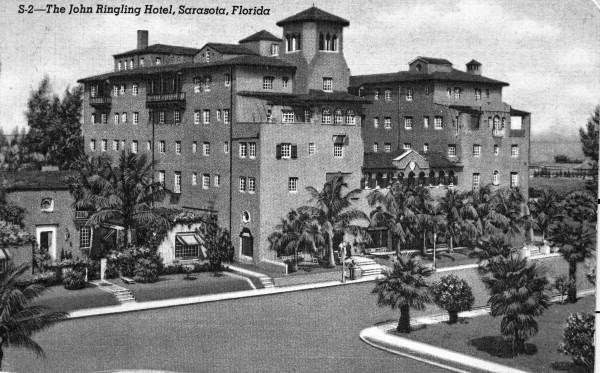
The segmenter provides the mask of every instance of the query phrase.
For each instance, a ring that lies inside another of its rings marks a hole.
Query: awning
[[[177,235],[176,238],[179,243],[189,246],[200,245],[200,242],[198,238],[195,234],[191,234],[189,235]]]
[[[345,135],[334,135],[333,137],[333,141],[335,145],[348,145],[348,137]]]
[[[10,259],[10,255],[8,251],[6,249],[2,248],[0,250],[0,260],[8,260]]]

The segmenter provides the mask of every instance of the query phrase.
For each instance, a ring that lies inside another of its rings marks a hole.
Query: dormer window
[[[324,77],[323,80],[323,91],[328,92],[332,92],[333,90],[333,78],[328,77]]]
[[[40,207],[41,211],[44,212],[52,212],[54,208],[54,202],[52,198],[44,198],[41,200]]]
[[[461,88],[455,88],[454,91],[454,99],[456,100],[460,99],[462,90]]]
[[[122,67],[122,65],[121,61],[118,61],[117,66],[117,70],[120,71],[121,71]]]
[[[270,50],[271,57],[272,56],[278,56],[279,54],[279,45],[277,44],[272,44]]]
[[[355,125],[355,114],[353,110],[347,110],[346,113],[346,125]]]
[[[336,109],[334,113],[334,124],[343,124],[343,113],[341,109]]]
[[[423,71],[422,70],[422,66],[419,62],[416,66],[416,70],[419,72]]]

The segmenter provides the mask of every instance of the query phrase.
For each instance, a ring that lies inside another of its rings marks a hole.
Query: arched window
[[[331,50],[331,39],[330,34],[327,34],[326,37],[326,50]]]
[[[359,87],[358,92],[358,96],[360,97],[364,97],[364,87],[360,86],[362,87]]]
[[[330,110],[325,108],[325,109],[322,110],[322,124],[331,124],[331,112]]]
[[[505,128],[506,124],[506,118],[504,117],[502,117],[501,124],[501,129],[503,130]]]
[[[323,33],[320,33],[319,38],[319,50],[325,50],[325,39]]]
[[[435,185],[436,183],[435,177],[435,173],[432,169],[429,174],[428,181],[429,181],[429,185]]]
[[[332,51],[337,51],[338,49],[338,39],[336,35],[333,35],[332,38]]]
[[[298,45],[298,40],[296,35],[293,35],[292,38],[292,43],[291,50],[294,51],[298,49],[297,47]]]
[[[497,136],[500,135],[501,135],[502,130],[501,126],[500,117],[498,116],[494,116],[493,121],[493,135]]]
[[[334,123],[337,124],[343,124],[343,113],[341,109],[336,109],[335,112],[334,119]]]
[[[286,43],[286,51],[288,52],[292,51],[292,39],[290,35],[288,34],[285,35]]]
[[[355,125],[355,114],[353,110],[347,110],[346,115],[346,124],[349,125]]]
[[[499,171],[495,170],[493,173],[492,178],[492,184],[495,185],[499,185]]]

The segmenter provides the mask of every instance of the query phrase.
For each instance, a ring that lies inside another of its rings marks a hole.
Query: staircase
[[[267,276],[260,276],[259,279],[264,288],[273,288],[274,286],[274,284],[273,279]]]
[[[354,256],[351,258],[346,260],[346,266],[350,265],[351,262],[354,261],[355,266],[361,270],[361,277],[370,276],[377,276],[382,274],[382,266],[376,262],[372,259],[360,256]]]
[[[100,289],[104,291],[112,294],[121,304],[129,302],[135,302],[135,298],[132,292],[128,289],[106,281],[95,281],[91,282]]]

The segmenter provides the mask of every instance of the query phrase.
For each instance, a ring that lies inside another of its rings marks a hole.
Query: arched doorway
[[[456,182],[454,171],[452,170],[450,171],[449,172],[449,183],[456,187],[457,184],[457,180]]]
[[[415,183],[415,176],[414,172],[411,171],[408,175],[408,184],[409,186],[413,186]]]
[[[445,173],[442,169],[442,171],[439,171],[438,176],[440,186],[441,185],[446,185],[446,178]]]
[[[239,235],[240,237],[241,255],[253,258],[253,237],[249,229],[245,227],[244,227]]]

